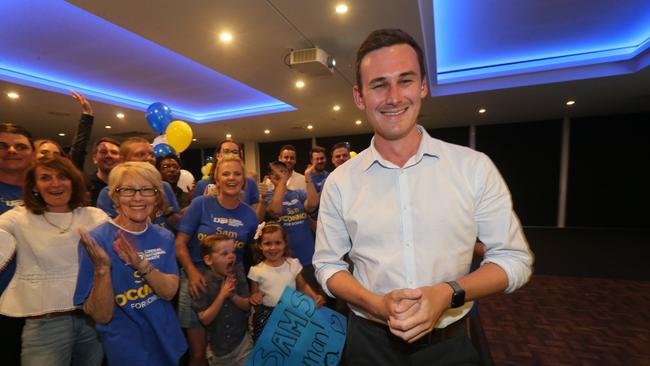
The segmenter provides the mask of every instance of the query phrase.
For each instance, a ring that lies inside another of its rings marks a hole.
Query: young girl
[[[273,309],[277,304],[284,290],[288,286],[303,292],[313,298],[319,307],[324,303],[324,299],[313,290],[306,282],[301,274],[302,266],[298,259],[290,257],[287,235],[282,226],[276,223],[261,223],[255,236],[257,240],[257,254],[259,263],[249,269],[248,278],[252,280],[250,302],[255,308],[253,316],[253,338],[255,342],[260,335]]]

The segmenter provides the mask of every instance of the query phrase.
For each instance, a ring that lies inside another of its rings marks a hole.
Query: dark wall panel
[[[573,119],[571,126],[569,180],[567,210],[567,226],[614,227],[650,227],[648,211],[650,200],[648,194],[647,170],[650,165],[650,151],[648,147],[648,138],[650,134],[650,114],[630,115]]]
[[[486,153],[495,163],[510,188],[515,209],[523,225],[532,226],[556,226],[557,220],[559,181],[559,172],[561,148],[561,121],[540,121],[534,122],[479,126],[476,130],[476,150]]]
[[[427,131],[432,137],[454,144],[465,146],[469,146],[469,127],[455,127],[453,128],[447,128],[427,129]]]
[[[301,139],[299,140],[292,140],[263,143],[259,144],[260,179],[261,179],[268,174],[268,164],[278,159],[280,148],[285,145],[289,144],[294,146],[297,151],[297,162],[293,170],[303,174],[309,161],[309,152],[311,149],[311,139]]]

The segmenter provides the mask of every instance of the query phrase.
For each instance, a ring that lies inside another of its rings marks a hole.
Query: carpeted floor
[[[650,282],[604,279],[549,276],[535,275],[525,287],[510,295],[500,295],[481,300],[479,309],[484,332],[487,339],[494,364],[498,366],[511,365],[650,365]]]

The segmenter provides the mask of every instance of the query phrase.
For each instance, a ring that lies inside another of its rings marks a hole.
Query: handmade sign
[[[341,359],[346,333],[346,317],[326,307],[317,308],[312,298],[287,286],[284,291],[278,303],[268,320],[265,327],[247,361],[246,366],[317,365],[338,365]]]

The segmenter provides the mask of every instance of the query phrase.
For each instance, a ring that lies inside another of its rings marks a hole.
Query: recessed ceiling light
[[[226,138],[230,139],[232,136],[229,132],[227,135],[226,133]]]
[[[65,136],[65,133],[60,133],[57,135],[61,136]]]
[[[355,123],[357,125],[361,125],[362,123],[362,121],[360,120],[356,120]]]
[[[574,100],[570,100],[566,102],[567,107],[568,106],[571,106],[575,104],[576,102]]]
[[[9,92],[8,94],[7,92],[7,97],[12,98],[10,99],[15,99],[19,98],[19,94],[18,94],[14,92]]]
[[[303,88],[305,85],[304,81],[300,80],[298,80],[297,82],[296,80],[295,86],[298,88]]]
[[[264,131],[265,134],[270,134],[270,130],[267,129],[265,130]]]
[[[342,14],[346,13],[348,11],[348,7],[346,4],[340,3],[342,4],[338,4],[335,9],[337,13]]]
[[[193,138],[192,141],[194,141],[194,142],[198,140],[195,138]]]
[[[338,105],[334,105],[333,108],[334,111],[338,111],[342,108]]]
[[[478,110],[479,111],[477,112],[481,114],[486,113],[487,110],[484,108],[482,108]]]
[[[109,125],[105,125],[106,130],[107,129],[111,129],[113,127]]]
[[[307,125],[307,129],[311,129],[309,130],[313,129],[313,125]]]
[[[219,36],[220,40],[224,42],[228,42],[232,41],[232,34],[231,34],[227,32],[222,32]]]
[[[117,118],[121,119],[125,118],[125,115],[122,113],[117,113],[116,116]]]

